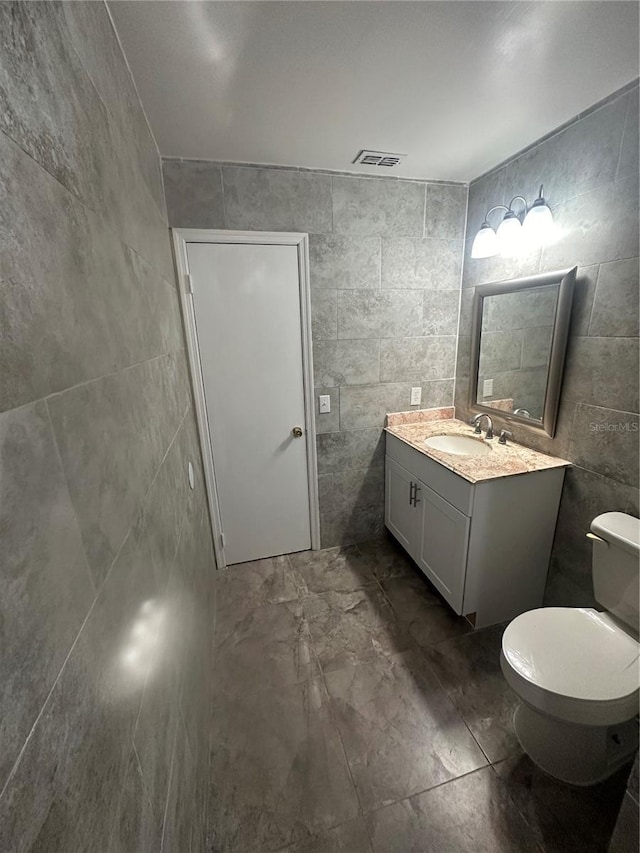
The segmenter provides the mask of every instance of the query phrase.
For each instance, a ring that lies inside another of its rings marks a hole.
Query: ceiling
[[[272,164],[467,182],[638,76],[638,3],[609,0],[562,0],[506,2],[454,0],[414,2],[152,2],[110,1],[109,6],[162,156]],[[361,148],[408,154],[406,161],[392,170],[351,164]]]

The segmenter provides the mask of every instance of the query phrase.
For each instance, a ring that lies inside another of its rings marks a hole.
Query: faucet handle
[[[507,437],[512,438],[514,433],[505,429],[500,432],[499,440],[498,438],[498,443],[505,445],[507,444]]]

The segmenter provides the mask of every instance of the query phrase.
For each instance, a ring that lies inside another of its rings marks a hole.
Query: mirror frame
[[[482,412],[537,431],[543,431],[552,439],[555,433],[570,322],[572,300],[577,267],[531,276],[479,285],[475,288],[471,345],[471,366],[469,396],[469,409],[473,412]],[[554,322],[542,416],[541,422],[477,403],[477,397],[483,303],[485,297],[516,292],[550,285],[559,285],[559,289]]]

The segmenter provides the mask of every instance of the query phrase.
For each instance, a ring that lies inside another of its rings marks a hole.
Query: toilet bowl
[[[521,701],[514,714],[514,726],[521,745],[533,761],[552,776],[576,785],[590,785],[607,778],[632,756],[638,745],[638,691],[640,684],[638,629],[638,588],[640,544],[640,521],[621,513],[607,513],[592,521],[594,589],[597,601],[607,609],[605,613],[588,608],[549,607],[526,612],[511,622],[502,636],[501,667],[507,681]]]

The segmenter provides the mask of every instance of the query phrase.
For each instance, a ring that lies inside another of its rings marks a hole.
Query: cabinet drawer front
[[[471,515],[474,485],[464,479],[391,434],[387,433],[386,438],[386,454],[405,468],[453,506],[466,515]]]
[[[456,613],[462,614],[470,523],[470,519],[438,495],[423,483],[419,483],[418,495],[422,526],[420,540],[420,548],[417,558],[418,564]]]

